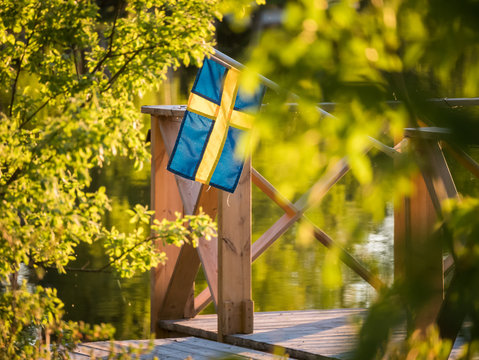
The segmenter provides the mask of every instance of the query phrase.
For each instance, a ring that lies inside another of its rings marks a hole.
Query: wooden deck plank
[[[158,118],[154,116],[151,121],[151,153],[152,157],[151,174],[151,206],[155,213],[154,217],[160,221],[165,218],[169,220],[176,219],[175,212],[183,213],[183,205],[174,175],[166,170],[168,159],[167,148],[173,145],[165,143],[161,134],[160,127],[160,122]],[[180,250],[177,246],[171,245],[163,245],[162,241],[156,241],[158,250],[165,252],[168,260],[165,264],[161,264],[151,270],[151,331],[160,336],[159,329],[154,327],[159,318],[159,314],[166,295],[166,291],[175,267]]]
[[[359,327],[358,321],[367,314],[365,309],[337,309],[333,310],[319,310],[255,313],[255,333],[249,334],[225,335],[225,344],[207,340],[204,338],[215,339],[217,322],[216,315],[203,315],[193,319],[173,320],[161,320],[160,324],[164,329],[191,335],[195,335],[202,338],[191,337],[159,339],[153,340],[153,347],[141,359],[152,359],[154,355],[163,360],[175,360],[184,359],[189,356],[195,360],[219,358],[269,360],[281,358],[267,353],[283,349],[291,358],[302,359],[346,359],[351,354]],[[91,352],[98,358],[109,356],[111,347],[110,341],[81,344],[72,355],[73,360],[84,360],[90,358]],[[118,352],[129,346],[147,348],[149,341],[145,340],[114,341],[114,351]],[[462,339],[459,339],[449,359],[456,359],[459,354],[459,349]],[[400,329],[395,331],[394,340],[399,340],[405,336],[405,331]]]
[[[331,310],[282,311],[273,312],[255,313],[254,334],[244,334],[226,335],[223,340],[229,344],[260,351],[271,352],[281,349],[294,358],[301,359],[347,359],[354,348],[357,334],[359,330],[361,321],[368,312],[363,309],[333,309]],[[212,340],[217,338],[216,330],[217,320],[215,314],[201,315],[195,318],[186,320],[170,320],[160,321],[160,327],[167,330]],[[393,341],[399,340],[405,336],[405,330],[401,328],[394,331]],[[449,359],[455,359],[458,355],[458,342]]]
[[[194,360],[205,360],[217,358],[242,359],[267,360],[278,360],[283,358],[274,355],[232,345],[215,342],[203,339],[188,337],[180,338],[156,339],[152,341],[153,348],[145,351],[141,358],[144,359],[153,359],[155,356],[163,360],[182,360],[189,357]],[[110,342],[99,342],[87,343],[79,345],[75,351],[71,353],[72,360],[82,360],[90,358],[92,355],[98,358],[107,358],[111,353],[112,346]],[[113,353],[119,353],[128,347],[135,348],[142,348],[147,349],[151,340],[126,340],[113,342]]]
[[[251,333],[253,329],[253,310],[251,284],[251,245],[252,221],[251,208],[252,204],[251,193],[251,159],[246,159],[235,193],[228,193],[223,191],[219,193],[218,220],[218,302],[217,306],[218,318],[218,332],[220,340],[225,335],[237,333]]]
[[[272,351],[276,348],[283,348],[290,356],[302,359],[330,359],[334,358],[341,359],[345,358],[353,348],[358,326],[353,324],[359,319],[365,315],[366,311],[362,309],[342,309],[338,310],[317,310],[278,312],[255,313],[254,334],[244,334],[228,335],[224,337],[226,343],[263,351]],[[164,329],[213,340],[216,340],[216,315],[202,315],[192,319],[186,320],[160,321],[160,327]]]

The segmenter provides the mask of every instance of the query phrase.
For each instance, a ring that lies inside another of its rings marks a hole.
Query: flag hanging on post
[[[188,104],[168,166],[168,170],[183,177],[216,187],[229,192],[234,192],[242,171],[244,160],[239,158],[236,153],[239,140],[243,133],[251,128],[253,117],[252,113],[258,110],[264,93],[263,85],[252,95],[245,94],[239,86],[239,70],[213,59],[205,59],[202,67],[198,73],[189,98]]]

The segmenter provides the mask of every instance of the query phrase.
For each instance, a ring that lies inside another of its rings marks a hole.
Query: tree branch
[[[100,68],[103,64],[108,58],[111,54],[112,52],[114,36],[116,28],[117,21],[123,5],[123,1],[119,1],[115,14],[111,32],[108,38],[109,40],[109,44],[108,49],[104,56],[103,57],[97,64],[90,73],[91,74],[92,74],[99,70]]]
[[[16,72],[16,75],[11,86],[11,96],[10,100],[8,116],[11,117],[13,112],[13,107],[15,100],[16,93],[18,81],[22,68],[22,64],[26,54],[26,51],[29,45],[30,41],[33,36],[36,25],[36,23],[29,37],[26,39],[25,44],[22,55],[18,61]]]
[[[19,76],[22,69],[22,64],[26,54],[27,49],[34,34],[35,34],[35,30],[39,23],[38,18],[39,11],[35,11],[35,16],[33,20],[35,22],[30,34],[25,40],[25,46],[22,55],[18,61],[17,73],[13,82],[11,86],[11,97],[9,107],[9,117],[11,117],[13,112],[13,107],[15,100],[16,93]],[[41,7],[41,2],[40,5]]]
[[[160,236],[151,236],[137,243],[133,246],[126,250],[121,254],[112,259],[108,263],[103,266],[99,268],[86,268],[87,264],[80,268],[70,267],[64,267],[65,270],[70,271],[76,272],[99,273],[103,272],[108,273],[112,271],[107,269],[112,266],[116,262],[130,253],[135,249],[144,243],[152,241],[160,238]],[[52,269],[59,270],[55,267],[51,266],[45,266],[41,263],[34,263],[35,265],[44,267],[48,269]]]
[[[133,246],[126,250],[121,254],[117,256],[110,260],[107,264],[100,268],[99,267],[99,271],[103,271],[105,270],[112,265],[117,261],[123,258],[130,253],[135,249],[141,245],[142,245],[147,242],[160,238],[159,236],[150,236],[152,237],[148,237],[141,241],[137,243]]]
[[[39,107],[31,114],[20,124],[19,129],[21,129],[30,121],[34,118],[36,114],[40,111],[46,106],[48,105],[48,103],[62,93],[58,93],[54,95],[53,95],[49,98]]]
[[[133,55],[125,61],[125,62],[119,70],[111,77],[106,86],[100,93],[102,93],[110,89],[114,83],[118,78],[125,70],[130,62],[142,51],[146,48],[145,47],[141,47],[133,52]]]

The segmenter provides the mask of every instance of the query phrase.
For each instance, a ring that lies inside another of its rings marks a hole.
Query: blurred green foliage
[[[46,344],[69,346],[86,334],[111,335],[109,327],[94,329],[61,320],[62,306],[53,290],[28,288],[17,279],[22,263],[42,273],[44,266],[66,271],[79,244],[94,244],[100,241],[106,245],[110,264],[126,277],[147,269],[164,259],[154,249],[144,230],[150,214],[147,208],[139,205],[130,212],[135,230],[127,233],[102,225],[102,217],[111,205],[104,189],[92,186],[91,171],[119,155],[129,157],[139,169],[148,158],[142,126],[132,102],[164,78],[168,67],[200,63],[214,35],[214,21],[230,11],[236,19],[248,16],[252,8],[249,0],[141,0],[119,1],[106,10],[89,1],[59,0],[4,0],[0,9],[0,206],[0,278],[5,281],[1,296],[2,357],[7,358],[45,357]],[[293,0],[285,2],[282,24],[265,31],[252,49],[244,86],[254,87],[258,72],[276,81],[284,90],[266,97],[268,102],[251,136],[253,148],[267,157],[283,160],[274,166],[265,164],[262,171],[266,177],[275,179],[281,192],[293,200],[343,156],[348,158],[364,208],[378,221],[385,214],[386,202],[412,192],[409,179],[416,166],[405,160],[393,167],[374,153],[365,155],[370,135],[390,145],[401,136],[403,127],[424,124],[450,127],[455,144],[468,151],[470,144],[476,144],[479,127],[476,110],[439,108],[425,100],[434,97],[474,97],[478,94],[479,4],[473,0],[389,0],[354,1]],[[475,287],[477,276],[477,192],[463,202],[451,202],[445,207],[444,224],[450,231],[445,243],[457,262],[450,290],[449,307],[462,318],[467,314],[473,322],[465,356],[470,356],[479,335]],[[400,310],[407,298],[404,284],[396,284],[382,293],[364,325],[358,352],[359,358],[382,357],[390,330],[403,318]],[[178,244],[212,230],[208,218],[200,217],[153,225],[159,237]],[[401,354],[425,354],[436,345],[434,356],[441,357],[448,344],[439,339],[436,330],[430,330],[425,339],[412,335]],[[351,218],[348,228],[338,234],[344,247],[360,235],[362,218],[340,209],[337,215]],[[341,280],[337,255],[333,250],[325,259],[323,283],[336,287]],[[319,101],[337,101],[334,118],[321,116],[316,107]],[[333,203],[342,206],[346,189],[339,189]],[[287,102],[298,102],[297,112],[291,112]],[[308,237],[308,227],[299,227],[298,234]],[[387,100],[402,101],[392,108]],[[53,357],[64,356],[53,351]],[[183,221],[193,224],[188,229]]]
[[[4,0],[0,7],[0,207],[0,276],[2,280],[0,325],[1,329],[0,358],[49,358],[46,352],[54,341],[50,338],[53,331],[59,344],[66,346],[80,340],[83,334],[112,335],[111,331],[90,331],[85,327],[62,321],[62,305],[53,290],[39,288],[35,289],[24,286],[19,273],[23,266],[31,267],[40,278],[46,268],[55,268],[61,273],[67,271],[69,263],[76,258],[76,248],[81,244],[104,244],[109,258],[108,264],[124,276],[132,276],[135,271],[144,271],[164,260],[164,255],[154,251],[153,239],[159,238],[170,243],[195,242],[200,234],[209,234],[215,227],[206,216],[179,218],[175,221],[153,224],[154,237],[150,238],[146,230],[151,214],[146,207],[136,206],[130,213],[134,231],[125,232],[103,226],[102,219],[111,204],[104,188],[92,186],[91,170],[109,163],[116,156],[129,157],[138,170],[149,159],[143,126],[134,103],[135,98],[156,87],[165,76],[168,69],[190,64],[199,64],[213,40],[215,22],[227,8],[225,2],[210,0],[136,0],[105,3],[92,1],[58,0],[35,1],[29,0]],[[246,15],[251,4],[245,0],[236,2],[238,12]],[[64,357],[52,348],[52,358]]]
[[[404,157],[399,161],[385,160],[375,151],[364,152],[372,146],[368,137],[373,137],[392,147],[400,140],[406,127],[433,126],[446,127],[452,131],[448,141],[477,159],[479,121],[475,107],[450,107],[445,100],[440,107],[429,99],[455,97],[477,97],[479,93],[479,41],[479,2],[472,0],[449,1],[381,0],[359,1],[293,0],[284,2],[281,22],[263,32],[257,44],[251,47],[247,70],[243,76],[245,86],[252,89],[260,79],[255,74],[259,73],[276,82],[282,90],[271,91],[266,97],[267,106],[263,108],[251,137],[254,151],[272,159],[281,159],[281,164],[265,165],[261,172],[268,178],[274,179],[282,193],[292,199],[297,197],[341,158],[347,158],[353,175],[359,184],[357,197],[376,222],[385,215],[386,203],[415,193],[411,177],[419,172],[414,157]],[[477,278],[478,263],[475,258],[477,243],[477,191],[467,189],[468,199],[449,201],[437,226],[441,229],[445,252],[454,255],[455,267],[441,318],[449,311],[457,320],[449,327],[460,327],[466,314],[473,323],[467,342],[470,350],[477,337],[479,321],[476,316],[479,300],[472,284]],[[414,314],[420,304],[428,303],[407,279],[398,279],[391,288],[383,290],[364,325],[356,355],[357,359],[380,358],[387,355],[385,345],[395,327],[405,320],[405,308]],[[445,358],[451,343],[439,319],[439,332],[431,328],[427,334],[411,334],[402,355],[406,358]],[[350,227],[339,240],[347,248],[361,235],[354,229],[364,229],[364,219],[350,215]],[[333,287],[341,282],[334,251],[324,266]],[[334,117],[321,115],[317,108],[319,102],[335,102]],[[466,189],[465,183],[471,184],[471,176],[458,175],[459,191]],[[294,112],[287,103],[298,103]],[[437,351],[428,352],[433,346]]]

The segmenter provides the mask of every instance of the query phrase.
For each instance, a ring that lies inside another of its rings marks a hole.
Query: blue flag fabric
[[[198,73],[189,98],[188,104],[167,169],[172,172],[183,177],[216,187],[229,192],[234,192],[237,185],[242,171],[244,160],[237,157],[236,152],[238,142],[244,131],[248,131],[252,125],[253,117],[252,113],[259,109],[264,93],[264,86],[260,86],[254,95],[246,95],[238,85],[240,71],[213,59],[205,59],[203,66]]]

